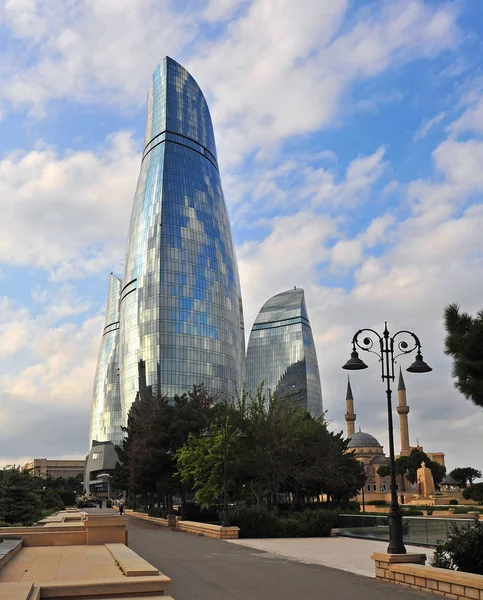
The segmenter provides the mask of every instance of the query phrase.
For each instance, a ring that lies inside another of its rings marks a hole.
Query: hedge
[[[338,511],[326,510],[296,512],[286,516],[262,506],[248,506],[240,508],[235,508],[231,513],[231,524],[240,527],[239,538],[284,538],[307,537],[328,537],[332,528],[338,527]]]

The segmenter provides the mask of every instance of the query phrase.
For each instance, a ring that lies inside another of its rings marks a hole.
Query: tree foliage
[[[445,467],[434,461],[432,461],[424,451],[413,448],[409,456],[401,456],[395,460],[396,474],[400,476],[405,476],[411,484],[415,484],[417,481],[417,471],[423,462],[431,470],[434,482],[437,486],[441,482],[445,475],[446,471]],[[384,477],[390,475],[390,469],[389,465],[383,465],[378,470],[378,474]]]
[[[27,472],[23,472],[16,468],[7,468],[1,471],[0,486],[0,521],[12,525],[17,524],[26,525],[30,525],[41,517],[42,505],[40,498],[35,492],[35,480]]]
[[[438,543],[435,549],[432,562],[432,566],[442,568],[456,570],[476,574],[483,575],[483,523],[477,521],[470,527],[462,527],[458,526],[454,523],[450,526],[450,530],[446,540]]]
[[[178,490],[180,480],[175,475],[174,453],[187,441],[191,432],[199,432],[206,424],[214,409],[215,398],[208,394],[204,386],[194,386],[190,392],[175,398],[172,404],[158,390],[149,388],[143,399],[138,397],[129,411],[127,426],[123,429],[125,436],[121,444],[115,448],[119,458],[114,471],[112,484],[118,489],[128,490],[133,496],[142,495],[148,505],[152,505],[154,498],[169,498],[173,492]]]
[[[483,311],[479,311],[475,316],[460,311],[460,307],[456,304],[449,304],[444,311],[445,330],[447,334],[445,340],[445,353],[453,358],[453,366],[452,375],[455,379],[455,387],[468,399],[478,406],[483,406]]]
[[[301,503],[303,499],[326,494],[339,503],[352,497],[362,485],[361,469],[353,454],[347,451],[347,442],[341,435],[329,433],[323,418],[314,418],[304,409],[284,399],[270,397],[268,404],[262,389],[248,402],[243,398],[224,405],[224,414],[220,415],[208,439],[192,433],[188,442],[178,453],[177,465],[183,480],[192,485],[196,493],[196,500],[206,506],[221,499],[223,483],[223,442],[226,431],[227,462],[229,466],[228,489],[231,500],[244,500],[258,504],[267,503],[280,494],[290,495],[295,505]],[[240,439],[237,435],[242,428],[247,437]]]
[[[236,398],[223,401],[210,395],[203,386],[195,386],[188,394],[178,397],[171,403],[155,390],[136,400],[130,411],[123,441],[117,448],[119,460],[113,477],[113,485],[149,505],[169,498],[173,494],[181,495],[182,489],[194,493],[197,504],[208,508],[222,503],[224,484],[224,450],[226,446],[228,485],[227,489],[230,500],[243,500],[248,503],[261,504],[275,503],[280,496],[291,500],[294,508],[309,499],[325,494],[340,504],[355,495],[362,485],[361,469],[342,435],[328,432],[324,417],[314,418],[305,409],[284,399],[266,398],[262,388],[252,397],[243,392]],[[242,438],[238,434],[242,429],[247,436]],[[201,435],[209,427],[210,436]]]
[[[477,483],[467,487],[463,490],[462,494],[465,499],[470,499],[478,503],[479,505],[483,505],[483,483]]]
[[[480,471],[471,467],[461,467],[451,470],[450,474],[457,482],[460,488],[464,488],[468,485],[472,485],[475,479],[481,478],[482,474]]]

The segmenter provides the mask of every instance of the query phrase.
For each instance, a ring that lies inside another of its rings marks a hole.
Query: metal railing
[[[403,516],[403,537],[404,543],[434,547],[438,541],[445,539],[452,524],[456,523],[459,528],[469,527],[474,523],[473,519],[430,518]],[[373,515],[345,514],[339,516],[340,522],[337,535],[385,541],[389,541],[389,528],[387,515]]]

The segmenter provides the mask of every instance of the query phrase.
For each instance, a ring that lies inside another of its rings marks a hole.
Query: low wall
[[[122,543],[127,545],[127,533],[126,529],[127,519],[119,516],[89,515],[79,525],[63,524],[48,527],[44,526],[0,528],[0,538],[10,539],[21,538],[24,546],[62,546],[85,545],[96,545],[110,543]]]
[[[178,530],[194,534],[201,535],[215,539],[238,539],[239,528],[234,526],[226,527],[210,524],[182,520],[177,517],[173,525]],[[155,517],[151,517],[144,513],[137,512],[129,509],[125,509],[125,514],[131,516],[144,520],[149,521],[162,526],[171,526],[168,519],[159,518]]]
[[[177,526],[180,531],[184,531],[189,533],[201,535],[216,539],[238,539],[239,527],[227,527],[190,521],[183,521],[179,520]]]
[[[139,512],[129,509],[125,509],[124,511],[126,515],[132,516],[141,519],[152,522],[159,525],[164,526],[168,526],[168,519],[163,518],[159,517],[152,517],[144,513]]]
[[[376,578],[403,586],[430,592],[456,600],[474,599],[483,600],[483,575],[479,575],[426,566],[422,564],[416,564],[410,560],[402,561],[405,557],[410,557],[410,555],[373,554],[371,558],[375,559]]]

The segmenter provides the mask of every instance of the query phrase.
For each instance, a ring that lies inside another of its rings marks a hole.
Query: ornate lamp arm
[[[354,351],[356,346],[360,349],[375,354],[380,360],[382,359],[383,343],[383,339],[378,332],[369,328],[361,329],[354,334],[352,341]],[[359,341],[359,337],[363,332],[368,332],[376,336],[380,346],[380,350],[381,354],[372,350],[375,342],[371,337],[367,336],[362,339],[362,346]]]

